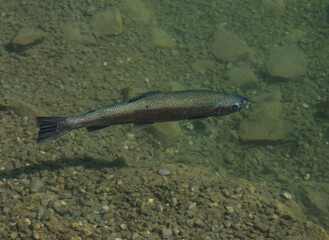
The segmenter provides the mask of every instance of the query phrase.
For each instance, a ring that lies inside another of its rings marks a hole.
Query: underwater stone
[[[307,58],[305,54],[295,45],[288,45],[286,46],[280,46],[273,49],[270,53],[266,62],[266,66],[269,73],[271,75],[274,77],[277,77],[289,79],[293,79],[306,74],[307,70]]]
[[[42,181],[40,181],[42,180],[38,178],[34,178],[34,180],[33,178],[30,184],[30,191],[36,193],[34,192],[38,192],[43,186],[44,185]]]
[[[122,31],[122,21],[121,14],[118,8],[112,7],[102,12],[97,14],[92,18],[91,22],[91,26],[96,37],[101,37],[111,35],[116,35],[121,33]]]
[[[163,123],[159,123],[155,124],[150,127],[145,129],[147,131],[151,132],[153,135],[155,137],[160,141],[162,145],[166,148],[175,143],[178,139],[181,134],[181,129],[178,122],[163,122]]]
[[[30,28],[22,28],[14,38],[12,42],[14,48],[20,46],[32,45],[33,44],[44,39],[47,35],[46,33],[39,30],[34,30]]]
[[[242,66],[235,67],[229,70],[228,71],[228,77],[231,84],[236,87],[250,87],[254,86],[258,84],[258,80],[254,73],[248,66],[244,65]]]
[[[245,121],[241,122],[240,127],[240,131],[239,133],[241,140],[246,142],[249,141],[276,141],[283,140],[285,135],[285,126],[284,121],[283,121],[279,119],[272,118],[274,119],[269,119],[258,121]]]
[[[210,46],[210,50],[213,55],[220,61],[227,63],[228,62],[234,62],[242,59],[247,58],[251,55],[252,51],[251,51],[246,43],[238,38],[235,34],[227,30],[222,27],[218,27],[214,34],[213,40],[211,41]]]
[[[165,31],[159,28],[155,27],[151,29],[151,32],[152,42],[155,47],[162,48],[171,48],[171,49],[176,47],[176,43],[174,39],[168,35]]]
[[[171,173],[169,169],[165,168],[162,168],[158,170],[158,174],[163,175],[163,176],[170,175],[170,173]]]

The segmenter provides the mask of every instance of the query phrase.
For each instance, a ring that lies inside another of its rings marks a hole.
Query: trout
[[[109,126],[123,124],[133,124],[138,128],[142,128],[157,122],[163,122],[183,120],[202,119],[218,116],[224,116],[235,112],[246,106],[250,103],[249,99],[238,95],[207,90],[186,90],[184,91],[160,92],[153,91],[140,94],[127,101],[116,103],[100,108],[93,110],[77,116],[67,117],[37,117],[38,124],[40,129],[37,142],[41,143],[56,139],[71,131],[72,130],[85,127],[89,131],[93,131],[105,128]]]

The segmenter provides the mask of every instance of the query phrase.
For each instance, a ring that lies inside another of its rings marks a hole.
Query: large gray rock
[[[181,129],[178,122],[166,122],[162,123],[157,123],[152,126],[148,128],[145,129],[150,132],[151,132],[153,136],[159,140],[164,147],[168,147],[175,143],[177,141],[181,134]]]
[[[150,9],[146,8],[142,1],[138,0],[123,0],[122,3],[122,8],[126,10],[128,14],[128,17],[134,21],[134,22],[139,23],[150,25],[156,25],[156,19],[153,12]]]
[[[267,102],[257,103],[253,103],[250,108],[251,108],[249,112],[250,116],[251,119],[256,120],[278,119],[279,119],[282,112],[282,103],[278,101],[269,101]]]
[[[119,10],[120,9],[114,8],[116,7],[112,7],[102,12],[97,14],[92,18],[91,22],[91,26],[96,37],[101,37],[111,35],[116,35],[121,33],[123,29],[122,22],[121,14]]]
[[[70,41],[82,44],[95,44],[96,42],[95,38],[92,35],[89,30],[89,26],[87,24],[81,23],[69,23],[65,25],[64,34],[65,38]]]
[[[242,141],[247,142],[251,142],[256,141],[265,142],[280,141],[285,139],[287,134],[291,131],[291,124],[287,121],[281,119],[282,106],[281,102],[277,101],[271,101],[269,102],[265,102],[252,104],[250,113],[248,119],[241,122],[239,132],[239,136]]]
[[[208,59],[201,59],[199,60],[195,60],[197,61],[193,62],[190,64],[193,71],[200,74],[204,75],[206,74],[206,70],[210,70],[214,68],[216,66],[216,62]]]
[[[329,214],[329,203],[328,199],[329,191],[329,184],[324,182],[309,181],[308,183],[303,182],[295,184],[293,187],[295,191],[299,196],[299,198],[306,209],[312,209],[309,214],[314,216],[328,228],[329,226],[328,218]]]
[[[21,100],[17,100],[7,104],[5,103],[0,102],[0,108],[10,110],[14,112],[17,115],[21,117],[27,117],[30,119],[37,118],[35,117],[41,116],[45,116],[47,115],[44,111],[33,105],[28,103],[28,102]]]
[[[243,88],[244,87],[252,87],[258,84],[258,80],[254,73],[248,66],[244,65],[243,66],[239,66],[231,69],[227,71],[229,81],[232,86],[237,87]]]
[[[293,79],[303,75],[307,72],[307,58],[305,54],[295,45],[289,45],[285,46],[280,46],[273,49],[270,53],[267,59],[266,64],[267,69],[270,75],[277,77],[289,79]]]
[[[13,45],[16,46],[21,46],[30,45],[35,43],[44,39],[47,35],[46,33],[39,30],[35,30],[30,28],[22,28],[14,38],[12,42]]]
[[[210,44],[210,50],[213,55],[220,61],[225,62],[234,62],[243,59],[247,58],[251,55],[252,51],[251,51],[246,43],[238,38],[235,34],[227,30],[226,30],[222,27],[218,27],[214,33],[213,39]]]
[[[283,121],[279,119],[265,119],[267,120],[253,121],[245,121],[241,122],[239,135],[241,140],[246,142],[251,141],[276,141],[283,140],[285,135],[285,125]]]
[[[171,48],[171,49],[176,47],[176,43],[174,39],[171,37],[170,37],[168,33],[167,33],[163,30],[157,27],[153,27],[150,32],[151,32],[152,42],[153,46],[160,48]]]

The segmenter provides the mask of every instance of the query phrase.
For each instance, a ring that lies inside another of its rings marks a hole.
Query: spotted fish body
[[[238,95],[206,90],[187,90],[185,91],[163,92],[149,92],[138,95],[130,100],[96,109],[78,116],[68,117],[37,117],[40,129],[39,136],[37,142],[39,143],[53,140],[61,136],[74,129],[85,127],[90,131],[101,129],[112,125],[127,124],[132,123],[136,125],[149,125],[158,122],[163,122],[193,119],[200,119],[215,116],[223,116],[237,111],[249,104],[249,99]]]

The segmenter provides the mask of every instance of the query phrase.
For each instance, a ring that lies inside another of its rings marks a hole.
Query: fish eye
[[[231,106],[231,110],[234,111],[235,111],[239,109],[239,105],[237,104],[235,104]]]

